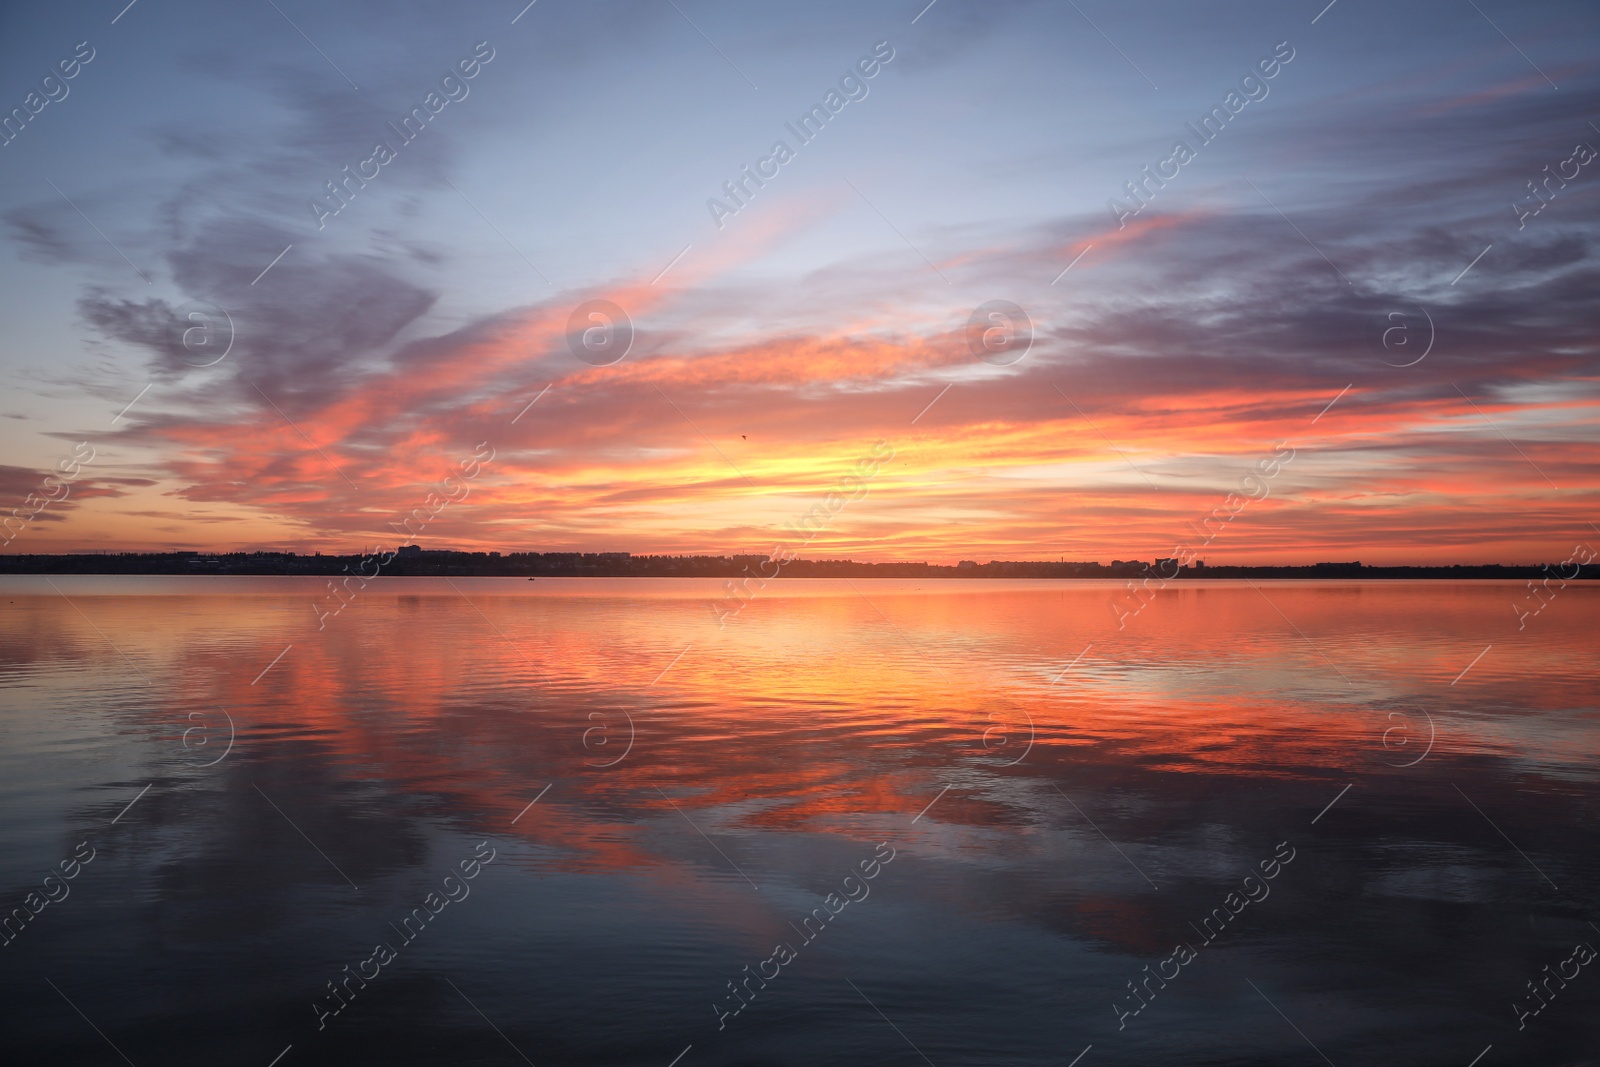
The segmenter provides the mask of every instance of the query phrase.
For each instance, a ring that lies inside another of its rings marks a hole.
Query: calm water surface
[[[1600,970],[1576,946],[1600,946],[1599,589],[1569,585],[1518,630],[1524,583],[1173,583],[1120,631],[1110,605],[1116,582],[779,581],[719,630],[713,580],[378,579],[318,629],[321,578],[6,578],[0,586],[0,901],[8,917],[0,957],[7,1062],[175,1064],[618,1064],[1061,1064],[1443,1064],[1579,1064],[1600,1058]]]

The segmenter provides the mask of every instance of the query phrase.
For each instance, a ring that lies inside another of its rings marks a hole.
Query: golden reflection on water
[[[1228,945],[1205,949],[1210,976],[1161,1001],[1138,1062],[1195,1062],[1193,1034],[1209,1035],[1213,1062],[1239,1038],[1216,1021],[1262,1009],[1227,960],[1298,989],[1298,1006],[1325,988],[1361,1010],[1309,1016],[1338,1059],[1428,1058],[1439,1034],[1462,1030],[1509,984],[1483,961],[1536,956],[1577,935],[1598,859],[1583,843],[1595,809],[1600,735],[1593,683],[1600,597],[1574,582],[1522,631],[1511,608],[1523,583],[1174,583],[1118,630],[1112,582],[777,582],[720,630],[710,603],[724,591],[711,581],[380,579],[319,628],[317,579],[7,579],[0,622],[0,865],[13,886],[87,836],[104,852],[67,906],[9,950],[29,968],[106,977],[87,996],[113,1033],[159,1025],[159,1011],[123,992],[131,981],[184,1005],[216,999],[215,1018],[264,1018],[261,1063],[289,1044],[338,1061],[340,1037],[312,1047],[306,1003],[439,877],[438,864],[489,838],[502,856],[441,931],[340,1032],[403,1061],[416,1017],[449,1021],[458,980],[509,1034],[556,1034],[579,1050],[640,1046],[607,1062],[665,1062],[691,1041],[714,1062],[755,1062],[767,1040],[817,1049],[817,1063],[874,1056],[872,1035],[839,1036],[845,975],[873,990],[906,990],[885,1009],[949,1062],[990,1062],[997,1018],[1013,1053],[1031,1063],[1118,1039],[1110,1006],[1143,964],[1159,960],[1275,842],[1290,838],[1303,853]],[[742,963],[762,959],[876,842],[901,850],[866,905],[852,907],[744,1030],[719,1034],[707,1009]],[[1,972],[0,991],[22,999],[33,1048],[55,1048],[76,1023],[38,982]],[[193,970],[199,958],[276,984],[270,995]],[[1469,991],[1392,972],[1394,961],[1429,960]],[[1377,1019],[1398,998],[1422,1014],[1399,1029]],[[631,1022],[620,1029],[608,1007],[621,981]]]
[[[1488,752],[1554,769],[1593,771],[1595,721],[1579,708],[1600,601],[1590,589],[1570,589],[1540,632],[1520,633],[1508,608],[1521,583],[1180,583],[1164,591],[1121,631],[1108,605],[1120,583],[805,581],[778,583],[720,630],[708,603],[723,592],[714,581],[383,579],[319,627],[311,602],[326,589],[317,579],[56,579],[59,594],[28,578],[10,581],[4,638],[8,674],[34,714],[62,714],[49,694],[80,690],[73,716],[112,715],[120,728],[157,731],[195,711],[225,707],[239,726],[239,756],[292,739],[325,759],[415,790],[441,791],[468,809],[516,815],[532,785],[558,781],[590,805],[671,810],[663,791],[689,809],[719,807],[734,825],[825,829],[921,809],[945,768],[958,768],[967,781],[940,805],[940,821],[1005,822],[1025,816],[1003,789],[986,796],[986,783],[1113,764],[1155,771],[1318,777],[1355,768],[1398,766],[1422,753]],[[545,818],[519,823],[519,832],[586,841],[591,813],[552,804]],[[615,835],[602,827],[595,852],[615,850]],[[1488,645],[1494,646],[1457,685],[1450,681]]]

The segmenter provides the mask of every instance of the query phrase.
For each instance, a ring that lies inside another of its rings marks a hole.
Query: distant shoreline
[[[1174,560],[1093,562],[995,561],[948,566],[923,563],[793,559],[774,578],[998,579],[1095,580],[1148,578],[1181,579],[1555,579],[1563,581],[1600,578],[1600,565],[1574,563],[1366,566],[1356,562],[1295,565],[1258,565],[1178,566]],[[383,569],[386,576],[501,577],[720,578],[735,579],[749,576],[770,559],[765,555],[705,556],[635,556],[625,553],[500,553],[411,550],[397,556]],[[36,554],[0,556],[0,575],[147,575],[332,576],[356,574],[363,555],[301,555],[289,553],[215,553]]]

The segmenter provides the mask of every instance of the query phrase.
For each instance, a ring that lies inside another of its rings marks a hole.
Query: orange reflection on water
[[[509,823],[537,786],[559,782],[537,819],[520,819],[515,832],[584,850],[595,863],[640,864],[643,853],[596,814],[614,808],[663,812],[717,809],[726,826],[839,829],[919,811],[950,773],[963,779],[939,805],[940,821],[1005,822],[1021,817],[1013,799],[984,785],[1018,777],[1080,775],[1092,767],[1307,777],[1411,757],[1383,745],[1385,729],[1427,730],[1421,712],[1449,725],[1437,752],[1485,749],[1551,763],[1592,760],[1593,719],[1577,713],[1572,665],[1593,660],[1575,635],[1594,631],[1600,602],[1587,587],[1567,589],[1540,632],[1519,634],[1506,607],[1521,583],[1173,583],[1120,631],[1108,603],[1123,591],[1117,582],[778,582],[721,631],[708,604],[722,590],[699,580],[619,582],[380,579],[319,631],[310,604],[323,585],[297,579],[60,579],[62,595],[12,592],[5,635],[8,668],[43,686],[92,678],[102,703],[78,714],[114,713],[121,726],[157,730],[195,709],[227,707],[241,726],[240,755],[292,739],[326,761]],[[1449,682],[1488,644],[1496,647],[1454,687]],[[1517,722],[1537,713],[1541,737],[1519,734]]]

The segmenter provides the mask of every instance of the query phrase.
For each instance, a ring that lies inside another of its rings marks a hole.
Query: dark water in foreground
[[[987,1064],[1446,1064],[1577,1064],[1600,1060],[1600,966],[1576,946],[1600,947],[1599,589],[1568,586],[1517,630],[1523,583],[1175,583],[1118,632],[1108,582],[780,582],[719,631],[709,607],[717,582],[636,580],[380,579],[317,630],[318,579],[28,578],[0,583],[0,904],[9,918],[0,955],[0,1054],[9,1062],[68,1064],[548,1064]]]

